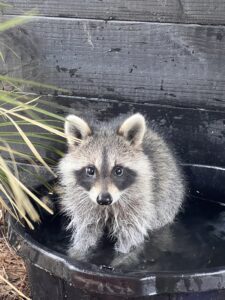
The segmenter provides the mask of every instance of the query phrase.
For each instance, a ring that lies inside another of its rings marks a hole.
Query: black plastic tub
[[[11,244],[25,260],[29,276],[33,300],[50,300],[73,299],[85,300],[134,299],[204,299],[208,300],[225,299],[225,169],[221,168],[202,165],[184,165],[184,171],[189,182],[189,188],[183,210],[172,225],[165,227],[150,235],[138,257],[138,261],[132,261],[128,264],[112,268],[111,263],[117,254],[113,252],[113,247],[105,241],[95,252],[89,262],[80,262],[66,256],[65,252],[69,237],[63,230],[64,218],[59,215],[44,218],[43,223],[33,232],[24,229],[11,219],[9,223],[9,239]],[[44,189],[40,189],[41,193],[45,193]]]

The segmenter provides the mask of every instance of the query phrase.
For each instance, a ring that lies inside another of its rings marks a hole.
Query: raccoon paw
[[[131,242],[126,240],[125,238],[123,241],[119,240],[117,242],[115,245],[114,249],[118,252],[122,254],[127,254],[131,251],[135,249],[135,245],[131,244]]]
[[[94,251],[95,247],[90,247],[86,249],[83,248],[71,247],[67,252],[69,256],[78,260],[83,261],[90,261],[92,258],[94,254]]]
[[[127,264],[127,254],[125,254],[119,253],[118,256],[115,257],[110,264],[110,266],[114,268],[122,266]]]
[[[67,252],[70,257],[80,260],[85,260],[86,258],[86,253],[80,249],[75,248],[71,247]]]
[[[126,229],[128,230],[124,230],[119,233],[117,237],[117,241],[115,245],[115,250],[121,253],[125,253],[124,254],[128,253],[132,251],[136,248],[141,246],[143,243],[145,238],[143,234],[132,228],[132,230],[129,228]],[[132,239],[130,238],[133,237]]]
[[[112,261],[110,265],[111,266],[114,268],[119,267],[127,267],[132,265],[133,266],[137,264],[139,260],[138,259],[140,253],[140,249],[136,249],[131,252],[126,254],[122,253],[118,253]]]

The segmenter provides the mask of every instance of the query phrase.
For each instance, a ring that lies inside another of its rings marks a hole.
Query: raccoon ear
[[[137,113],[126,119],[119,128],[118,130],[118,134],[122,136],[128,141],[135,146],[137,146],[141,144],[143,140],[146,129],[146,125],[145,118],[139,113]]]
[[[88,136],[92,134],[92,132],[88,124],[82,119],[74,115],[70,115],[66,117],[64,128],[65,134],[69,145],[74,145],[79,144],[79,141],[76,141],[76,139],[83,140],[85,140],[87,137]]]

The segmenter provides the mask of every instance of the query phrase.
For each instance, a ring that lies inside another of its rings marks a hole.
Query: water
[[[225,207],[218,202],[208,201],[213,199],[202,199],[195,196],[189,196],[186,200],[183,211],[178,215],[174,223],[150,234],[143,247],[126,256],[117,254],[113,249],[113,244],[103,238],[97,249],[93,252],[89,258],[89,263],[99,266],[100,269],[107,269],[125,273],[142,272],[167,272],[175,271],[190,272],[210,269],[225,266],[225,257],[224,253],[225,245]],[[36,231],[32,233],[33,238],[50,249],[60,253],[64,255],[68,245],[70,235],[63,228],[66,221],[63,217],[59,215],[51,217],[49,215],[44,218],[44,221]]]

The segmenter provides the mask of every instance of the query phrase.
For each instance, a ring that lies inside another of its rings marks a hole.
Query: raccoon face
[[[145,165],[146,159],[141,147],[146,128],[144,116],[136,114],[127,119],[116,127],[103,125],[96,129],[91,128],[83,119],[73,115],[68,116],[65,123],[65,134],[67,138],[69,147],[68,153],[60,163],[60,167],[62,175],[62,181],[67,187],[72,188],[75,186],[74,190],[75,194],[77,187],[82,190],[82,194],[88,195],[91,200],[97,204],[102,205],[111,205],[118,201],[123,199],[125,195],[137,180],[138,176],[138,170]]]
[[[95,202],[100,205],[109,205],[116,202],[119,199],[123,192],[133,184],[137,175],[135,171],[127,167],[121,166],[123,165],[114,164],[110,166],[107,163],[107,157],[105,156],[103,151],[103,160],[99,170],[96,165],[89,165],[80,169],[80,170],[75,171],[75,175],[76,179],[78,185],[82,187],[88,192],[91,199]]]

